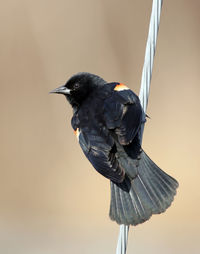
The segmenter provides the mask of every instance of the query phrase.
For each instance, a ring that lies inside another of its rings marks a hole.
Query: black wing
[[[118,91],[113,90],[110,95],[110,96],[101,100],[99,106],[96,99],[96,105],[91,106],[93,112],[95,112],[96,117],[93,115],[89,116],[88,105],[85,111],[83,106],[78,118],[74,116],[72,120],[72,125],[76,132],[81,147],[85,155],[99,173],[116,183],[121,183],[125,177],[125,167],[119,161],[119,147],[116,147],[116,142],[115,137],[117,134],[120,145],[129,145],[136,135],[140,127],[142,114],[140,103],[138,97],[130,90]],[[112,85],[114,90],[116,85]],[[102,111],[99,111],[100,107]],[[96,118],[98,114],[99,118]]]
[[[101,128],[95,128],[95,121],[92,126],[88,126],[91,128],[74,128],[77,137],[80,145],[85,155],[91,163],[96,170],[101,174],[112,181],[117,183],[121,183],[124,179],[125,173],[123,169],[119,164],[116,158],[116,146],[114,140],[110,134],[108,129],[102,126]],[[76,121],[72,120],[72,125]]]
[[[125,86],[119,83],[114,90],[111,96],[105,100],[104,107],[104,116],[107,128],[114,131],[118,138],[119,143],[124,146],[130,144],[136,136],[141,126],[143,113],[141,105],[138,96]],[[120,85],[123,87],[120,89]]]

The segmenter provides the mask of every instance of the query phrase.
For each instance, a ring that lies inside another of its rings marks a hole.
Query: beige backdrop
[[[110,195],[109,182],[95,171],[82,153],[70,125],[72,111],[63,96],[49,95],[49,91],[64,83],[73,74],[82,70],[98,74],[108,81],[121,81],[138,93],[139,89],[152,0],[98,0],[59,0],[55,1],[35,0],[9,0],[1,3],[0,16],[0,68],[1,72],[0,107],[1,113],[0,136],[0,253],[11,254],[56,254],[73,253],[88,254],[115,253],[118,232],[119,228],[117,224],[109,220],[108,216]],[[200,71],[199,67],[200,51],[200,35],[199,31],[200,17],[200,0],[170,0],[164,1],[147,115],[151,116],[146,125],[143,144],[144,149],[159,166],[178,179],[180,186],[174,203],[165,214],[153,216],[151,220],[130,230],[129,238],[128,253],[196,254],[200,252],[199,242],[200,236],[200,190],[199,148],[200,110],[199,104],[200,92]]]

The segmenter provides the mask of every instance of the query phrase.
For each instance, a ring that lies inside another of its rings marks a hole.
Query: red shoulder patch
[[[74,132],[78,140],[79,140],[80,131],[78,127],[75,131],[74,129]]]
[[[114,89],[116,91],[130,90],[129,89],[126,85],[122,84],[124,83],[119,83],[121,84],[116,85]]]

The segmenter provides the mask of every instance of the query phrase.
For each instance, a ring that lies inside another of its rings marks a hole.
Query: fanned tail
[[[136,225],[144,222],[150,218],[152,214],[158,214],[164,212],[171,204],[174,198],[178,186],[178,182],[159,168],[146,154],[143,150],[140,155],[141,157],[138,168],[138,173],[136,177],[131,181],[127,175],[125,179],[121,184],[116,184],[111,181],[111,195],[110,214],[110,218],[120,224],[132,225]]]

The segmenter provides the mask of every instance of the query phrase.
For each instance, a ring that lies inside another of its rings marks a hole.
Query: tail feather
[[[171,204],[173,200],[176,193],[176,189],[178,186],[178,182],[159,168],[146,154],[143,150],[142,152],[138,168],[138,174],[134,179],[130,179],[127,175],[124,181],[120,184],[116,184],[111,181],[111,194],[110,217],[111,219],[116,221],[118,224],[135,225],[139,224],[149,219],[152,214],[158,214],[164,212]]]
[[[115,192],[114,187],[115,189],[115,184],[111,184],[111,190],[112,196],[110,206],[110,214],[112,214],[113,218],[116,218],[117,217],[117,213],[116,202]]]
[[[162,198],[164,203],[166,203],[167,207],[166,208],[170,205],[173,200],[173,198],[176,193],[176,188],[178,187],[177,183],[173,178],[168,175],[163,171],[152,161],[146,155],[146,157],[144,157],[149,159],[145,159],[146,162],[147,160],[147,167],[145,168],[152,168],[152,171],[150,171],[150,175],[154,182],[157,187],[156,190],[160,190],[161,198]]]
[[[121,221],[126,220],[125,214],[124,203],[120,196],[120,192],[119,187],[118,189],[116,185],[115,187],[115,195],[116,199],[117,211],[118,215],[119,213],[119,218]]]
[[[132,220],[132,215],[131,217],[130,211],[134,211],[136,215],[137,218],[137,213],[136,204],[133,204],[131,197],[129,193],[129,192],[123,190],[116,185],[114,186],[117,186],[115,187],[119,189],[121,197],[121,200],[123,204],[123,206],[125,213],[127,222],[130,223]]]
[[[146,169],[143,176],[141,176],[141,177],[150,191],[152,197],[155,201],[157,206],[153,207],[154,213],[158,213],[163,211],[165,210],[166,202],[167,201],[165,192],[163,190],[162,185],[159,181],[159,180],[156,176],[151,173],[153,172],[147,172]]]

